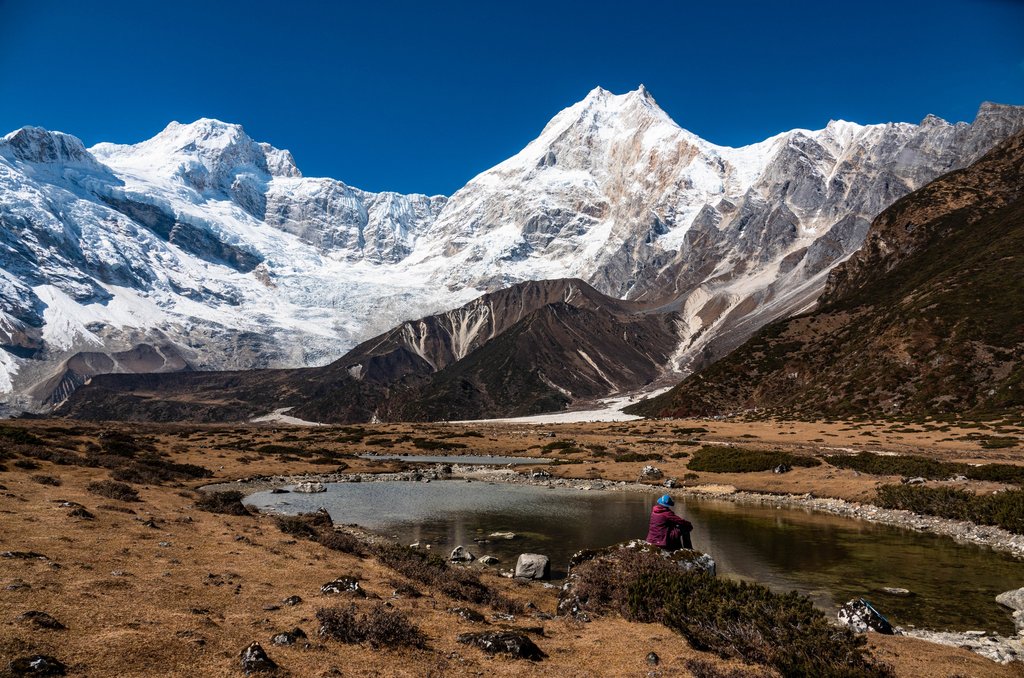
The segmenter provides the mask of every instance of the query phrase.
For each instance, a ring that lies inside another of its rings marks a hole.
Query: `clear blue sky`
[[[532,1],[416,2],[202,1],[0,0],[0,133],[31,124],[73,133],[90,145],[99,141],[136,142],[158,133],[169,121],[212,117],[243,124],[252,137],[292,151],[306,176],[331,176],[366,189],[450,194],[471,177],[524,147],[558,110],[579,100],[596,84],[620,93],[644,83],[667,112],[684,127],[718,144],[742,145],[794,127],[821,128],[831,117],[863,122],[918,121],[930,112],[950,120],[970,120],[983,99],[1024,105],[1024,2],[1005,0],[863,0],[847,2]]]

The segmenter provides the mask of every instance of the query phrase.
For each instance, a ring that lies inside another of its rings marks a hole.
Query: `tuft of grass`
[[[382,604],[375,605],[369,612],[357,616],[356,606],[352,604],[346,607],[319,608],[315,614],[320,624],[319,636],[347,643],[357,643],[368,642],[373,648],[390,647],[402,647],[425,648],[427,644],[427,639],[424,633],[410,621],[404,613],[398,610],[389,609]]]
[[[721,473],[741,473],[767,471],[781,465],[787,465],[793,467],[815,467],[821,463],[817,458],[796,455],[781,451],[714,446],[705,446],[695,452],[687,467],[693,471]]]
[[[137,491],[127,484],[111,480],[103,480],[91,482],[87,485],[87,490],[92,493],[110,499],[127,502],[135,502],[140,500]]]
[[[213,513],[240,516],[246,516],[251,515],[242,502],[245,494],[236,490],[215,492],[199,492],[195,504],[197,509]]]

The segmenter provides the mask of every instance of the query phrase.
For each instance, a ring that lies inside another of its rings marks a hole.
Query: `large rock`
[[[472,562],[476,557],[467,549],[463,546],[459,545],[451,552],[449,560],[453,562]]]
[[[1024,587],[1018,589],[1004,592],[995,597],[997,603],[1016,611],[1024,610]]]
[[[355,577],[348,576],[343,576],[321,586],[321,592],[326,595],[347,593],[359,597],[365,598],[366,594]]]
[[[488,654],[504,654],[512,657],[538,661],[547,656],[533,641],[523,634],[507,631],[464,633],[457,637],[457,642],[474,645]]]
[[[872,631],[887,635],[893,635],[895,631],[890,622],[875,609],[870,603],[863,599],[853,599],[844,605],[838,612],[838,621],[857,633]]]
[[[639,474],[638,481],[641,482],[648,480],[661,480],[664,476],[663,471],[652,465],[645,465]]]
[[[18,616],[17,621],[31,624],[37,628],[51,630],[65,630],[66,626],[49,614],[45,612],[34,610],[30,610]]]
[[[66,676],[67,668],[60,660],[48,655],[32,655],[15,659],[9,663],[8,668],[11,674],[15,676]]]
[[[515,577],[519,578],[534,579],[550,579],[550,559],[546,556],[539,554],[533,554],[525,553],[520,555],[517,561],[515,569]]]
[[[277,664],[270,658],[262,647],[259,642],[253,642],[240,653],[241,668],[246,675],[254,673],[267,673],[276,672],[277,668]]]

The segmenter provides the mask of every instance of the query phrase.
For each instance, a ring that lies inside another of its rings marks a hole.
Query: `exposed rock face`
[[[1018,300],[1024,297],[1024,134],[1016,134],[966,169],[948,174],[900,200],[876,218],[863,248],[833,271],[816,311],[768,326],[731,355],[667,393],[629,410],[654,416],[731,413],[758,407],[784,416],[915,415],[953,412],[986,415],[1018,411],[1024,404],[1024,391],[1019,388],[1024,372],[1023,308]]]
[[[678,127],[642,88],[619,97],[599,88],[557,115],[524,151],[470,181],[451,197],[362,192],[337,180],[304,178],[289,153],[252,140],[240,126],[205,119],[189,124],[173,123],[152,139],[131,146],[102,143],[87,150],[72,136],[29,127],[0,138],[0,393],[9,409],[47,407],[102,370],[150,371],[155,365],[142,361],[134,368],[98,358],[153,347],[169,358],[155,370],[251,369],[326,365],[362,340],[412,319],[463,305],[481,294],[527,280],[579,278],[611,297],[627,297],[678,316],[671,325],[672,351],[653,357],[670,369],[694,370],[719,357],[767,322],[810,306],[821,290],[828,270],[858,249],[871,219],[890,203],[944,172],[966,165],[1023,124],[1020,108],[985,104],[971,125],[928,118],[918,124],[859,125],[839,121],[817,131],[795,130],[738,150],[716,146]],[[424,345],[424,354],[465,356],[475,340],[453,335],[449,347]],[[621,380],[610,373],[598,390],[612,393]],[[67,361],[83,354],[89,369],[68,369]],[[481,325],[497,329],[511,321],[497,316]],[[424,338],[419,325],[402,325],[412,338]],[[581,324],[597,310],[576,306]],[[479,315],[451,325],[471,330]]]

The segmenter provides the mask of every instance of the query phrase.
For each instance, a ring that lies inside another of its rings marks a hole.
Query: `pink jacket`
[[[674,528],[682,532],[690,532],[693,527],[690,522],[676,515],[670,508],[657,504],[653,507],[650,519],[649,532],[646,539],[650,544],[664,548],[669,540],[669,532]]]

